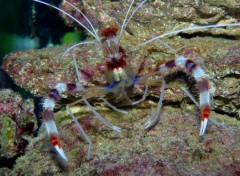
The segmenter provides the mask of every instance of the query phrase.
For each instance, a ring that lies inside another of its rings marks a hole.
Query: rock
[[[171,73],[165,77],[167,84],[164,97],[163,107],[158,124],[149,131],[144,130],[144,124],[151,114],[156,110],[162,78],[158,75],[152,76],[150,82],[149,95],[145,101],[136,106],[130,106],[122,103],[113,103],[119,108],[128,110],[128,115],[120,114],[108,108],[98,99],[102,92],[84,92],[90,102],[102,116],[115,125],[123,129],[121,134],[117,134],[97,121],[87,107],[81,103],[71,108],[78,120],[89,136],[93,143],[92,155],[89,162],[86,158],[88,146],[82,138],[76,126],[71,120],[63,106],[58,106],[58,111],[55,115],[63,148],[69,159],[68,163],[63,162],[50,144],[44,128],[40,129],[40,135],[31,140],[24,155],[18,158],[12,172],[13,174],[34,175],[42,175],[46,174],[57,175],[147,175],[238,175],[240,171],[239,159],[240,145],[239,114],[240,102],[239,85],[240,69],[240,54],[239,27],[231,27],[212,29],[208,30],[204,29],[193,31],[185,32],[162,39],[168,46],[164,46],[157,40],[141,47],[134,47],[154,36],[160,35],[166,32],[202,24],[223,23],[236,22],[238,17],[233,11],[239,11],[239,7],[235,1],[214,4],[215,1],[207,1],[200,3],[200,1],[157,1],[146,2],[130,21],[121,39],[121,45],[126,50],[129,66],[141,75],[151,72],[161,64],[182,54],[187,54],[204,69],[209,76],[213,98],[212,111],[211,117],[223,123],[228,127],[226,129],[210,122],[204,139],[199,139],[200,122],[196,119],[200,114],[199,109],[194,107],[192,103],[181,90],[182,86],[188,87],[194,97],[198,97],[195,81],[191,76],[181,71]],[[86,44],[75,48],[64,57],[61,57],[69,46],[52,47],[38,50],[18,51],[5,56],[3,67],[19,86],[29,89],[33,94],[43,96],[59,82],[73,83],[77,80],[72,60],[72,54],[75,54],[82,77],[82,84],[93,86],[106,86],[106,81],[104,73],[104,56],[99,45]],[[121,26],[125,14],[129,6],[129,1],[85,1],[81,2],[70,0],[85,12],[98,30],[110,25]],[[77,93],[70,96],[63,94],[64,99],[57,103],[63,105],[78,100],[82,93]],[[144,83],[129,93],[132,100],[140,98],[144,90]],[[80,18],[79,20],[86,23],[78,13],[63,3],[61,7]],[[77,28],[69,18],[64,16],[66,23]],[[117,97],[107,96],[110,102]],[[93,40],[89,34],[88,40]],[[231,13],[231,17],[225,15]]]

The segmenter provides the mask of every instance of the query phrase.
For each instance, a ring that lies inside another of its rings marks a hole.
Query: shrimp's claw
[[[48,135],[49,135],[50,139],[50,141],[57,151],[61,157],[62,158],[66,161],[68,161],[68,160],[61,146],[60,141],[58,136],[58,132],[54,121],[53,111],[48,109],[45,109],[43,112],[43,120],[44,120]]]
[[[56,144],[55,148],[60,156],[62,156],[60,157],[66,161],[68,161],[68,160],[62,148],[57,145]]]
[[[201,136],[203,136],[206,130],[207,125],[208,121],[208,118],[210,114],[210,108],[207,104],[207,106],[201,110],[201,128],[199,134]]]
[[[201,128],[199,134],[199,136],[203,136],[206,130],[208,119],[207,118],[203,120],[201,120]]]

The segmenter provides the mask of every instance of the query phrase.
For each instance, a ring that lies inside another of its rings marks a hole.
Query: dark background
[[[0,89],[5,88],[10,88],[18,92],[25,98],[31,95],[25,92],[27,91],[23,89],[14,84],[14,83],[6,73],[1,67],[3,60],[4,56],[9,53],[15,50],[19,50],[36,49],[54,45],[61,44],[63,36],[68,32],[73,31],[73,28],[67,27],[64,22],[59,15],[58,11],[41,4],[34,2],[31,0],[0,0]],[[58,6],[61,2],[61,0],[44,0],[44,1],[52,4]]]

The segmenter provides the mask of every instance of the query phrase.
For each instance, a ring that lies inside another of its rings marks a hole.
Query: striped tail
[[[176,68],[184,69],[189,73],[196,79],[198,86],[199,90],[201,118],[201,127],[199,135],[202,136],[203,136],[206,130],[208,119],[211,110],[210,107],[210,94],[209,90],[210,88],[209,81],[205,73],[202,68],[201,68],[193,61],[184,56],[179,56],[177,59],[168,61],[168,62],[162,65],[154,71],[158,73],[162,73],[172,69],[178,69]]]
[[[43,120],[44,120],[48,135],[49,135],[50,139],[50,141],[57,151],[62,158],[66,161],[68,160],[61,146],[60,139],[59,141],[58,133],[54,120],[54,115],[53,111],[56,103],[59,99],[60,97],[60,93],[68,91],[69,92],[76,91],[80,91],[84,89],[84,87],[80,85],[72,84],[58,83],[55,87],[55,88],[49,91],[48,96],[44,101],[43,104]]]

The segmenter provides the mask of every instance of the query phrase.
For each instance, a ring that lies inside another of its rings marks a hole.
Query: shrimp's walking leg
[[[102,95],[100,98],[103,102],[104,100],[104,103],[108,105],[109,107],[117,112],[124,114],[128,114],[128,112],[123,110],[119,109],[113,105],[104,98],[103,97]]]
[[[145,127],[146,129],[151,127],[156,123],[160,116],[160,113],[162,105],[164,93],[165,87],[165,80],[163,80],[162,85],[160,92],[161,92],[158,104],[157,112],[154,112],[154,113],[148,120],[145,124]]]
[[[149,85],[149,79],[147,79],[147,81],[145,85],[145,88],[144,93],[141,99],[131,103],[133,104],[131,105],[135,105],[140,103],[146,99],[147,95],[147,93]],[[135,82],[134,84],[136,84]]]
[[[114,126],[107,121],[95,110],[85,98],[83,98],[84,103],[88,106],[88,107],[94,114],[96,118],[110,128],[118,132],[121,132],[121,128],[120,128],[116,126]]]
[[[68,106],[67,104],[66,109],[68,113],[72,118],[73,120],[76,124],[80,131],[82,135],[86,142],[87,141],[89,144],[88,152],[87,156],[88,161],[89,160],[91,155],[92,143],[90,139],[85,132],[82,127],[77,120],[73,114],[69,107],[69,104]]]
[[[184,56],[179,56],[177,59],[169,61],[161,66],[154,71],[157,73],[162,73],[167,71],[171,69],[176,69],[181,68],[179,69],[184,69],[193,76],[196,80],[198,85],[200,101],[201,121],[201,126],[199,134],[201,136],[203,136],[206,130],[208,119],[208,118],[210,114],[210,94],[209,90],[210,84],[209,86],[209,81],[206,74],[205,73],[202,68],[201,68],[193,61]]]
[[[79,101],[74,102],[71,104],[66,106],[66,109],[68,113],[72,118],[73,120],[76,124],[82,135],[85,141],[89,144],[87,158],[89,160],[91,155],[92,143],[90,139],[83,129],[81,125],[79,123],[70,109],[70,106],[78,103],[83,100],[88,107],[94,114],[97,118],[99,120],[105,124],[105,125],[118,132],[121,132],[121,128],[114,126],[102,118],[102,116],[98,113],[96,111],[89,103],[85,98],[84,98]],[[112,105],[103,98],[101,96],[101,98],[109,107],[114,108],[114,106]],[[127,114],[127,112],[125,111],[120,110],[116,108],[115,110],[122,113]]]

